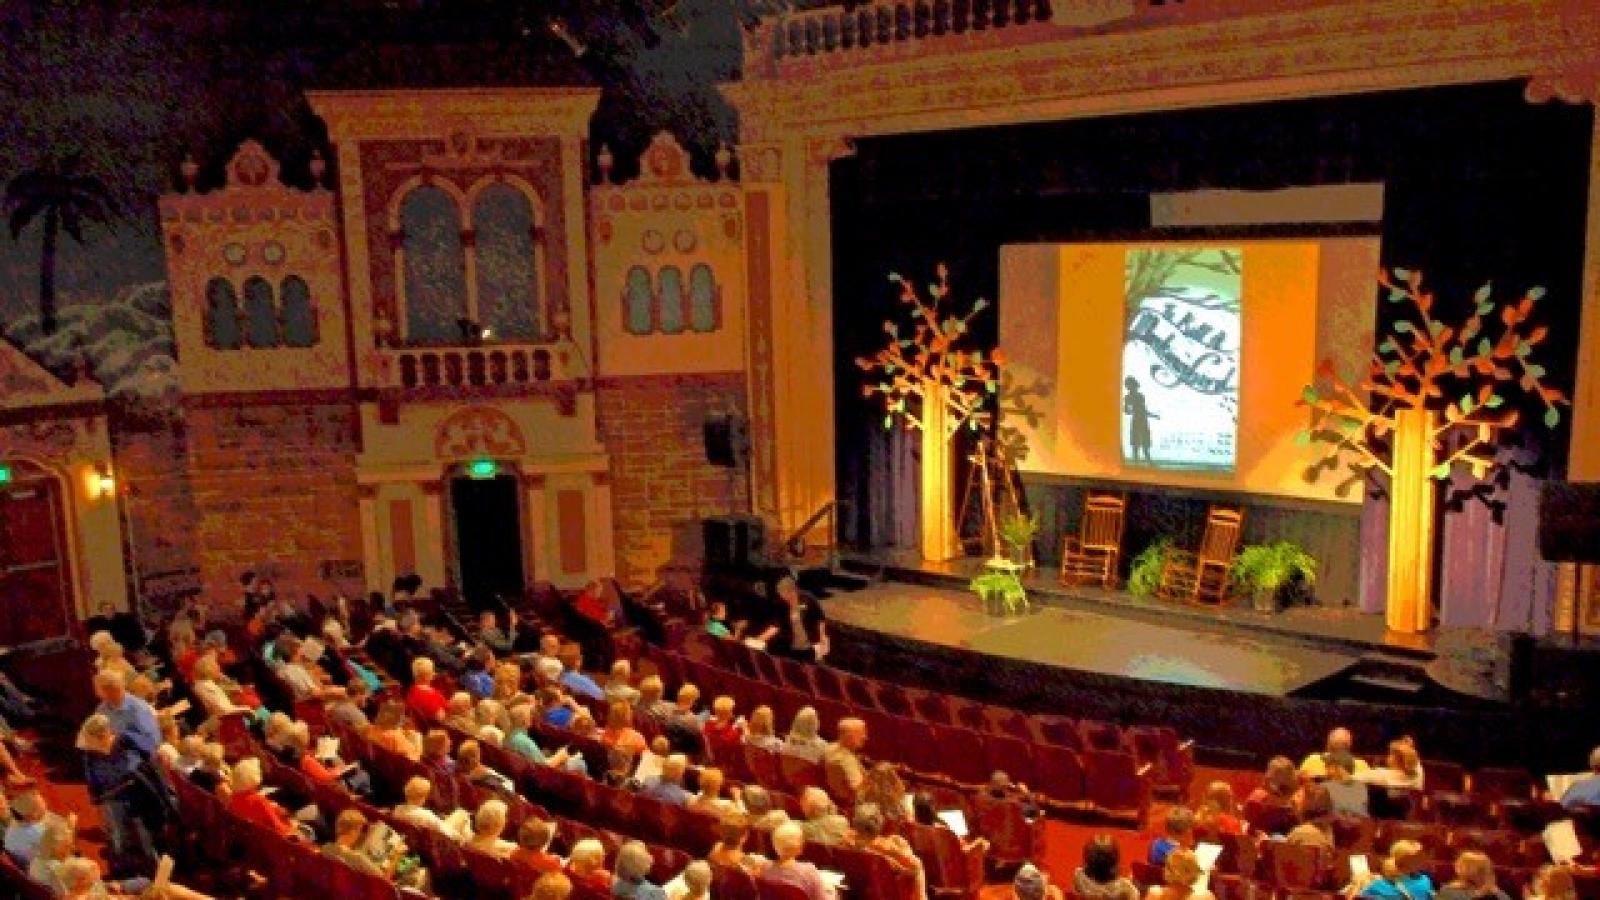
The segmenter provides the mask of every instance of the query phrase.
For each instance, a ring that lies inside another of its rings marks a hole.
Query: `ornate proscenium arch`
[[[527,444],[520,427],[505,412],[493,407],[481,406],[463,409],[453,413],[440,422],[435,431],[434,447],[436,456],[442,460],[457,461],[481,457],[489,457],[505,459],[523,457],[527,452]]]

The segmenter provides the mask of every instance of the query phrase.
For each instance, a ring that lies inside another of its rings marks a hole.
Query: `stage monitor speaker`
[[[736,466],[742,439],[743,422],[739,416],[732,414],[714,414],[706,417],[703,424],[703,436],[706,460],[710,465],[730,468]]]
[[[1600,564],[1600,482],[1546,482],[1543,487],[1540,500],[1540,523],[1538,539],[1541,556],[1547,561]]]
[[[703,519],[702,529],[705,559],[709,566],[732,566],[743,567],[761,564],[764,558],[765,533],[763,520],[758,517],[731,515]]]

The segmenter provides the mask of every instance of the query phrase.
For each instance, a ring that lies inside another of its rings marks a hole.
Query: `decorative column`
[[[423,533],[418,537],[417,556],[417,573],[423,580],[425,587],[445,587],[449,582],[449,567],[445,558],[447,543],[445,533],[443,503],[444,481],[438,479],[423,482],[419,485],[424,494],[423,515]]]
[[[1422,632],[1430,629],[1436,486],[1430,474],[1433,467],[1432,435],[1437,414],[1424,407],[1399,409],[1395,414],[1389,515],[1386,624],[1390,630],[1402,633]]]
[[[591,485],[587,498],[586,520],[589,524],[588,559],[588,574],[591,578],[615,576],[616,572],[612,500],[609,471],[591,472]]]
[[[380,487],[372,484],[359,484],[358,489],[358,510],[364,561],[363,569],[367,591],[387,591],[395,574],[392,570],[393,559],[381,551],[380,525],[378,519],[376,498]]]
[[[952,485],[953,458],[949,407],[943,386],[932,385],[922,401],[921,456],[921,544],[923,559],[930,561],[946,561],[956,557],[958,544]]]
[[[533,582],[550,580],[551,575],[548,557],[547,537],[551,532],[548,516],[546,492],[546,476],[540,473],[530,473],[524,478],[525,488],[524,539],[529,549],[528,557],[531,568],[527,580]]]

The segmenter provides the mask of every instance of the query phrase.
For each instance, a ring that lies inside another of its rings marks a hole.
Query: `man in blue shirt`
[[[683,781],[687,768],[688,758],[680,754],[673,754],[664,761],[660,776],[647,782],[640,793],[644,795],[668,804],[680,806],[686,805],[692,797],[683,786]]]
[[[103,735],[93,716],[80,735],[80,749],[84,751],[86,770],[93,800],[100,806],[112,848],[119,858],[133,858],[146,865],[157,859],[152,836],[160,831],[163,815],[160,798],[153,792],[160,779],[150,767],[161,741],[155,713],[148,703],[128,693],[122,673],[106,669],[96,674],[93,687],[101,702],[96,711],[108,727]]]
[[[582,656],[577,644],[570,644],[563,647],[560,653],[560,661],[563,666],[563,671],[559,678],[560,683],[569,692],[578,696],[596,700],[605,700],[605,693],[603,688],[582,670]]]
[[[1583,806],[1600,806],[1600,747],[1595,747],[1590,756],[1591,775],[1572,784],[1560,799],[1560,803],[1569,810]]]
[[[1175,850],[1192,848],[1194,841],[1193,831],[1195,820],[1194,812],[1187,806],[1175,806],[1168,813],[1165,825],[1166,835],[1151,842],[1147,861],[1153,866],[1163,866],[1168,856]]]

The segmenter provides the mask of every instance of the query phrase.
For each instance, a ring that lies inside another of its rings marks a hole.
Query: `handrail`
[[[829,524],[826,547],[828,563],[830,567],[834,564],[836,557],[837,541],[836,512],[838,504],[834,499],[824,503],[805,520],[785,542],[785,548],[792,557],[801,557],[805,554],[806,537],[825,518]]]

